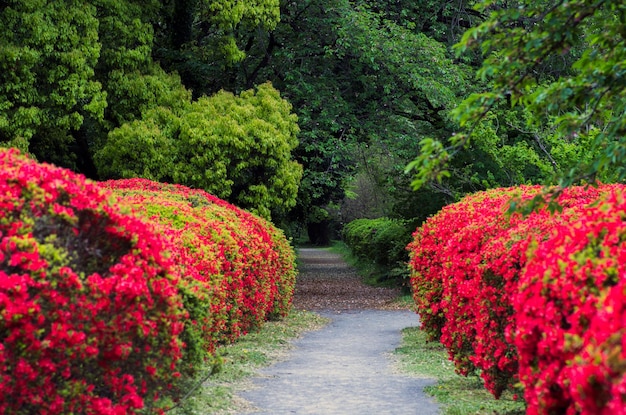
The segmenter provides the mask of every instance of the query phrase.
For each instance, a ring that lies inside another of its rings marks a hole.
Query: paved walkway
[[[287,359],[262,370],[257,378],[253,380],[255,387],[239,394],[258,409],[244,414],[283,415],[290,414],[339,415],[433,415],[439,413],[439,408],[423,391],[424,386],[433,384],[435,380],[416,378],[401,374],[394,368],[392,352],[399,346],[402,328],[419,325],[418,317],[414,312],[403,310],[327,310],[319,313],[331,319],[331,323],[320,330],[308,333],[294,342],[294,348]],[[302,258],[305,265],[299,278],[307,278],[306,258]]]

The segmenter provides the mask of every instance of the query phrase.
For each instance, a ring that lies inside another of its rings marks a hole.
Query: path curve
[[[302,265],[296,288],[294,307],[313,309],[332,321],[320,330],[307,333],[293,343],[294,347],[287,359],[262,370],[257,378],[253,379],[253,387],[238,394],[257,409],[240,414],[285,415],[289,414],[338,415],[433,415],[439,413],[439,408],[423,391],[424,386],[434,384],[434,380],[404,375],[395,370],[391,353],[399,346],[402,329],[420,324],[417,316],[413,311],[392,309],[391,300],[397,293],[392,290],[367,288],[339,256],[320,249],[301,249],[299,254]]]

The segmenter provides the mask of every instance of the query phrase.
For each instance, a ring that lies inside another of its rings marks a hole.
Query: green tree
[[[280,19],[280,9],[279,0],[254,0],[250,1],[220,0],[173,0],[164,4],[162,21],[155,25],[157,38],[154,54],[166,70],[179,73],[186,87],[192,90],[195,97],[212,94],[223,88],[235,92],[255,86],[257,82],[242,82],[240,78],[244,71],[237,71],[236,68],[243,68],[248,64],[242,62],[269,37],[269,33],[275,29]]]
[[[344,0],[314,0],[306,2],[283,2],[281,8],[281,22],[258,49],[252,48],[248,57],[241,62],[239,69],[249,75],[236,75],[231,78],[249,81],[254,73],[257,79],[271,79],[273,83],[293,105],[299,119],[301,144],[296,151],[296,157],[304,167],[304,174],[296,208],[292,213],[292,219],[305,223],[318,235],[321,231],[317,225],[326,226],[331,212],[344,197],[352,177],[362,169],[361,149],[386,145],[392,153],[401,145],[410,146],[420,134],[433,134],[443,137],[451,132],[447,111],[457,105],[465,91],[468,68],[453,61],[446,45],[419,32],[416,28],[403,25],[401,19],[390,11]],[[393,173],[400,173],[411,157],[407,157]],[[372,151],[371,157],[376,157],[376,151]]]
[[[479,4],[479,11],[489,14],[484,22],[466,32],[457,47],[459,53],[478,46],[485,59],[477,75],[481,79],[489,82],[489,87],[483,92],[470,96],[453,113],[464,130],[450,139],[448,148],[441,142],[429,140],[422,141],[422,152],[410,167],[418,169],[415,184],[419,185],[447,174],[446,166],[451,158],[472,141],[500,104],[522,108],[527,122],[523,129],[531,134],[526,135],[527,143],[535,140],[537,132],[548,132],[537,136],[547,143],[556,175],[553,181],[565,186],[581,181],[592,181],[599,179],[604,181],[623,180],[626,176],[625,160],[626,102],[624,98],[626,89],[626,43],[626,5],[621,1],[516,1],[507,7],[499,2],[484,1]],[[557,157],[565,157],[561,164],[557,163]]]
[[[9,146],[18,146],[34,155],[39,159],[71,168],[96,179],[97,173],[91,159],[94,152],[103,142],[109,130],[139,116],[142,110],[163,104],[162,95],[179,95],[182,86],[175,76],[170,79],[152,60],[153,35],[152,22],[158,20],[160,1],[133,1],[93,0],[85,4],[69,0],[54,1],[7,1],[0,11],[0,67],[2,71],[0,82],[0,142]]]
[[[292,152],[297,146],[297,117],[291,111],[291,105],[267,82],[254,90],[244,91],[238,96],[225,91],[187,103],[184,108],[177,113],[169,107],[158,107],[145,112],[143,118],[123,125],[110,133],[107,142],[96,155],[96,162],[100,173],[108,178],[126,178],[141,177],[157,181],[177,183],[204,189],[217,196],[269,218],[272,212],[283,213],[295,205],[296,197],[302,174],[302,167],[292,159]]]
[[[61,165],[77,168],[77,155],[85,144],[79,141],[76,132],[80,130],[86,118],[103,119],[107,96],[95,75],[95,70],[101,51],[98,35],[98,21],[96,17],[96,9],[92,4],[81,7],[69,7],[66,1],[52,2],[39,0],[5,1],[0,13],[0,143],[5,146],[14,146]]]

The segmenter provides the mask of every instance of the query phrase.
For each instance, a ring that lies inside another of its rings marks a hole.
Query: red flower
[[[414,241],[410,244],[413,291],[424,329],[444,343],[461,374],[479,369],[487,388],[496,396],[519,380],[523,385],[529,413],[610,413],[626,406],[619,391],[623,388],[625,370],[622,341],[626,319],[622,316],[626,290],[622,288],[626,253],[624,248],[626,205],[622,199],[623,186],[614,185],[595,188],[573,187],[558,197],[563,211],[553,216],[544,209],[524,217],[504,214],[509,200],[515,193],[522,199],[532,198],[539,189],[526,187],[494,190],[473,195],[443,209],[414,233]],[[599,205],[591,203],[602,197],[607,199]]]

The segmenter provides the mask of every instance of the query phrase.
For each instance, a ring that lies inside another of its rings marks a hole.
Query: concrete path
[[[238,395],[258,409],[240,414],[285,415],[289,414],[334,415],[432,415],[439,413],[439,408],[423,391],[424,386],[434,384],[434,380],[416,378],[401,374],[394,368],[392,352],[399,346],[402,328],[419,325],[418,317],[414,312],[403,310],[359,310],[337,311],[327,310],[319,313],[331,319],[331,323],[320,330],[308,333],[294,342],[294,348],[287,359],[262,370],[257,378],[253,379],[254,387]]]

